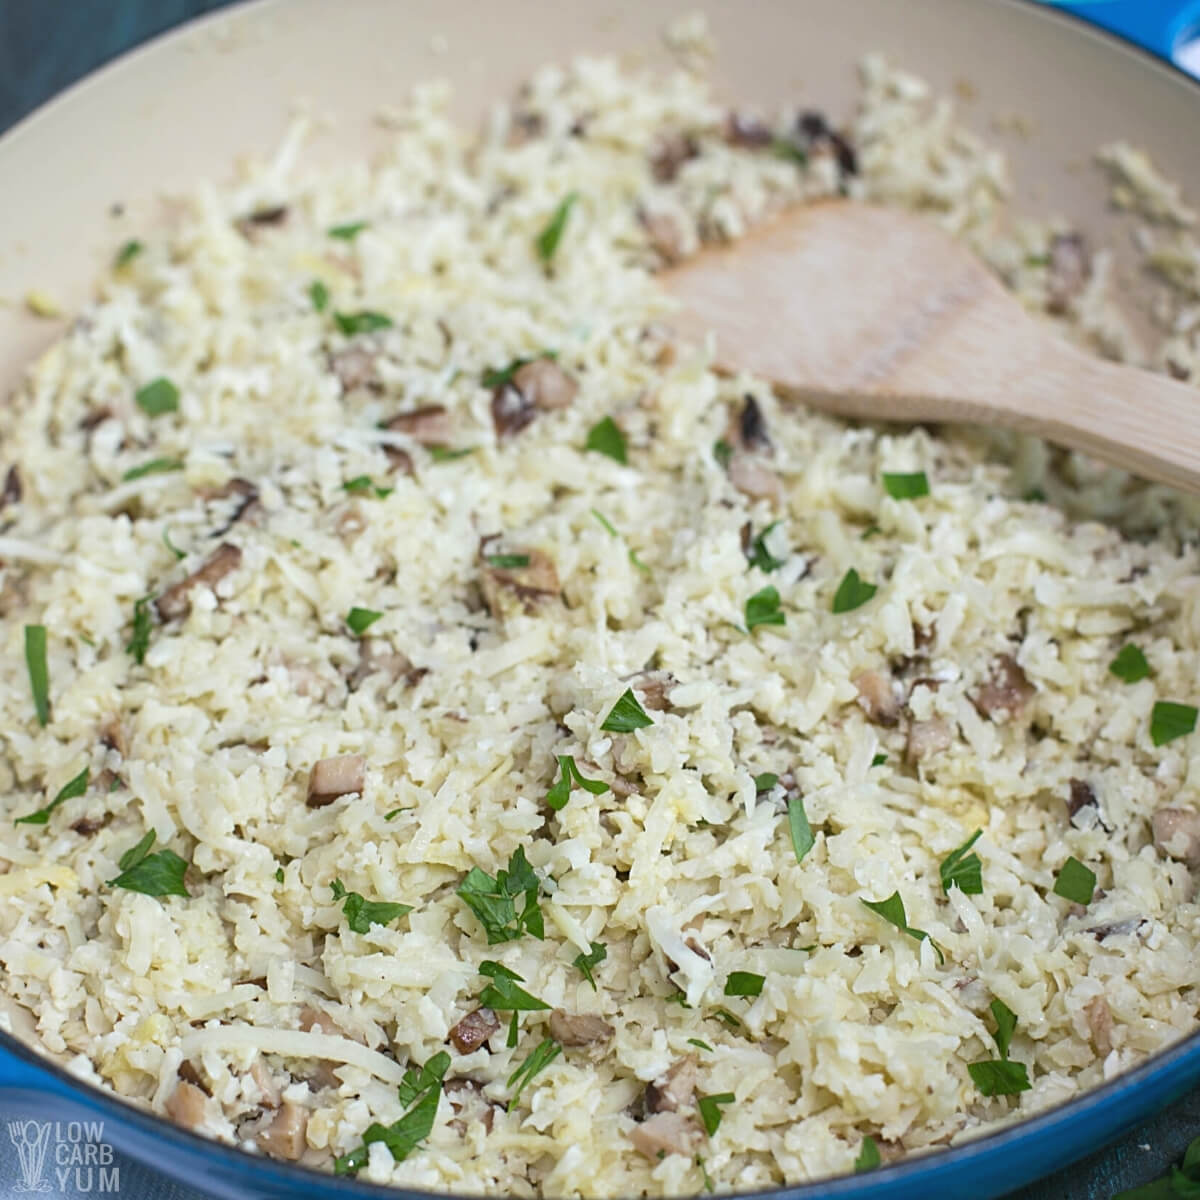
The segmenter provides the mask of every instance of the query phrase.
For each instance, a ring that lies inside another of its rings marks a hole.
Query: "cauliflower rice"
[[[377,1183],[513,1195],[665,1195],[799,1182],[943,1146],[1072,1098],[1196,1028],[1200,763],[1186,726],[1200,671],[1200,587],[1195,502],[1026,439],[851,425],[779,400],[760,379],[715,374],[709,349],[672,342],[653,270],[791,204],[836,193],[924,209],[965,238],[1049,321],[1111,355],[1135,353],[1107,300],[1107,262],[1062,228],[1010,219],[1003,162],[915,79],[868,59],[861,108],[840,135],[816,116],[733,120],[693,69],[654,79],[584,58],[543,72],[474,139],[450,125],[441,88],[419,90],[384,161],[306,178],[297,140],[231,187],[199,191],[103,281],[99,298],[40,361],[3,417],[3,720],[0,951],[10,1027],[90,1081],[218,1139],[329,1169],[336,1161]],[[1145,214],[1147,256],[1174,288],[1156,364],[1185,374],[1200,366],[1200,262],[1185,201],[1132,148],[1106,150],[1120,201]],[[488,932],[459,889],[523,864],[537,876]],[[986,1096],[970,1065],[1001,1060],[1003,1005],[1016,1017],[1006,1068],[1030,1087]],[[24,648],[27,626],[47,631],[48,722],[38,723]],[[943,887],[941,865],[978,829],[979,888]],[[433,1123],[416,1148],[362,1143],[371,1124],[409,1129],[423,1100]],[[544,1008],[480,1012],[482,994],[513,996],[509,970]],[[883,474],[925,475],[930,494],[896,499]],[[43,824],[18,823],[88,768]],[[914,935],[871,908],[897,893]],[[1110,664],[1129,643],[1149,667],[1114,675]],[[400,1088],[408,1066],[439,1065],[445,1075]],[[605,731],[613,708],[644,717],[632,731]],[[1161,702],[1173,702],[1178,738],[1163,740]],[[847,572],[868,586],[846,607]],[[126,852],[152,832],[140,869]]]

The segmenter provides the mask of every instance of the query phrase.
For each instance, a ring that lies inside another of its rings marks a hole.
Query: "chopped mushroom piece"
[[[481,547],[481,556],[484,560],[481,584],[484,600],[492,617],[503,617],[506,608],[517,602],[528,615],[534,613],[542,603],[558,595],[560,587],[554,562],[543,552],[537,549],[521,548],[511,553],[528,556],[528,565],[517,567],[498,567],[487,564],[486,543],[492,539],[485,539]]]
[[[739,491],[753,499],[779,499],[781,495],[781,483],[775,472],[765,465],[742,452],[735,452],[730,459],[727,475],[730,481]]]
[[[116,751],[123,757],[128,755],[128,746],[126,737],[119,718],[114,715],[107,718],[98,730],[100,742],[106,747]]]
[[[165,1102],[166,1114],[176,1123],[186,1128],[197,1129],[205,1120],[206,1095],[200,1088],[186,1081],[181,1081]]]
[[[1073,298],[1083,291],[1091,274],[1091,259],[1086,243],[1080,233],[1056,234],[1051,240],[1049,250],[1049,265],[1046,285],[1047,289],[1046,310],[1051,313],[1062,314],[1067,311]]]
[[[321,1033],[331,1035],[344,1036],[344,1031],[326,1014],[310,1006],[305,1005],[298,1016],[301,1031],[309,1032],[315,1029]]]
[[[890,677],[875,671],[864,671],[854,678],[853,682],[858,692],[857,702],[871,721],[884,726],[893,726],[897,723],[900,712],[900,701]]]
[[[752,498],[779,498],[781,491],[780,479],[759,457],[770,453],[772,448],[761,407],[752,394],[745,394],[741,409],[730,417],[723,439],[731,450],[727,471],[728,477],[737,489]]]
[[[636,1149],[650,1159],[657,1160],[667,1154],[691,1154],[699,1132],[694,1121],[675,1112],[658,1112],[634,1127],[630,1132],[630,1139]]]
[[[598,1016],[591,1014],[571,1014],[562,1009],[556,1008],[551,1011],[548,1022],[550,1035],[563,1046],[577,1047],[610,1040],[615,1032],[614,1027]]]
[[[666,711],[670,709],[669,694],[677,682],[673,674],[665,670],[645,671],[635,678],[634,686],[641,699],[644,708],[655,711]]]
[[[0,507],[6,507],[10,504],[17,503],[22,499],[22,486],[19,472],[17,467],[14,463],[7,471],[4,482],[3,489],[0,493]]]
[[[449,1038],[459,1052],[464,1054],[471,1053],[485,1043],[490,1036],[500,1029],[501,1023],[496,1014],[490,1008],[478,1008],[465,1016],[450,1029]]]
[[[179,1079],[199,1089],[207,1096],[213,1095],[211,1089],[200,1074],[195,1065],[189,1060],[183,1060],[177,1069]]]
[[[738,416],[736,425],[727,436],[732,444],[745,450],[768,451],[772,448],[761,406],[753,395],[746,393],[742,408]]]
[[[562,409],[570,406],[579,391],[578,382],[552,359],[547,357],[540,357],[521,366],[512,376],[512,384],[536,408],[542,410]]]
[[[418,681],[425,672],[416,668],[406,655],[394,649],[385,638],[372,638],[364,637],[359,640],[359,662],[347,678],[347,685],[351,691],[357,690],[369,678],[379,674],[387,688],[404,676],[410,686]]]
[[[315,763],[310,774],[306,804],[311,808],[324,807],[344,795],[362,792],[365,780],[365,756],[358,754],[351,754],[322,759]]]
[[[1014,657],[1003,653],[993,660],[990,669],[990,680],[981,686],[972,701],[980,714],[993,719],[998,716],[1012,717],[1020,711],[1037,692]]]
[[[744,148],[764,148],[771,145],[774,140],[774,135],[769,125],[755,116],[732,111],[727,116],[723,131],[726,142],[732,145]]]
[[[284,1102],[267,1128],[257,1135],[256,1142],[259,1149],[271,1157],[294,1161],[299,1159],[305,1151],[308,1113],[304,1107],[291,1102]]]
[[[840,172],[847,177],[858,174],[857,154],[849,141],[830,126],[824,114],[814,109],[800,113],[796,123],[796,135],[801,148],[811,153],[832,153],[837,161]]]
[[[947,749],[952,745],[953,735],[950,726],[940,717],[925,721],[915,721],[909,726],[906,748],[906,758],[911,764]]]
[[[1153,838],[1156,847],[1170,857],[1183,862],[1192,867],[1200,866],[1200,812],[1173,807],[1165,807],[1154,813],[1152,819]]]
[[[1093,788],[1085,781],[1073,778],[1069,782],[1069,797],[1067,803],[1068,816],[1073,817],[1082,809],[1086,807],[1096,807],[1097,801]]]
[[[675,265],[685,256],[685,244],[684,233],[676,218],[666,213],[654,213],[643,211],[638,215],[651,246],[655,250],[666,265]]]
[[[373,391],[382,390],[382,384],[377,375],[376,353],[361,345],[351,344],[329,356],[329,366],[341,384],[344,394],[361,388]]]
[[[385,423],[384,428],[390,431],[406,434],[423,446],[443,446],[449,443],[453,433],[448,411],[444,405],[427,405],[411,411],[395,415]]]
[[[167,621],[184,617],[191,611],[190,591],[198,585],[214,588],[217,583],[241,564],[242,550],[230,543],[222,543],[214,553],[194,572],[162,593],[154,604],[161,619]]]
[[[1102,1057],[1106,1057],[1112,1050],[1113,1017],[1106,998],[1102,995],[1096,997],[1085,1006],[1084,1011],[1096,1052]]]
[[[492,396],[491,409],[493,423],[497,436],[502,437],[512,435],[522,430],[534,420],[537,414],[533,403],[510,383],[496,388]]]
[[[661,136],[651,152],[650,160],[651,170],[656,181],[666,183],[675,179],[684,163],[698,156],[701,148],[693,136],[679,131],[673,131]]]
[[[88,817],[80,818],[69,827],[80,836],[92,836],[104,828],[111,822],[113,814],[109,813],[100,818]]]
[[[689,1056],[679,1060],[663,1074],[645,1088],[645,1110],[651,1113],[673,1112],[691,1103],[698,1080],[697,1060]]]
[[[260,230],[271,227],[277,227],[286,223],[290,211],[286,205],[277,205],[256,210],[238,219],[234,223],[238,231],[251,242],[256,241]]]
[[[279,1091],[270,1072],[261,1058],[256,1058],[251,1067],[249,1073],[260,1092],[262,1106],[273,1109],[279,1106],[280,1099]]]
[[[443,1089],[454,1116],[449,1125],[460,1133],[465,1132],[468,1127],[477,1121],[481,1123],[486,1131],[490,1132],[493,1126],[495,1112],[500,1107],[484,1096],[483,1085],[471,1078],[446,1080],[443,1084]]]

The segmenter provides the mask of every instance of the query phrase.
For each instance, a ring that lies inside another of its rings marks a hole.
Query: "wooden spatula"
[[[976,422],[1026,431],[1091,454],[1143,476],[1200,492],[1200,390],[1141,370],[1102,361],[1060,339],[1047,324],[1030,316],[974,255],[924,217],[858,203],[829,202],[793,210],[729,246],[703,252],[659,277],[682,307],[669,321],[679,332],[696,339],[715,332],[719,365],[752,371],[821,408],[845,415],[876,420]]]

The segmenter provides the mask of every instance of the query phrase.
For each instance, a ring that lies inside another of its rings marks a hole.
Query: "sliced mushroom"
[[[857,155],[853,147],[847,139],[830,126],[824,114],[816,110],[807,110],[798,116],[796,124],[796,136],[799,148],[811,153],[832,153],[837,161],[840,173],[845,176],[852,176],[858,173]]]
[[[519,604],[525,613],[532,614],[544,603],[559,594],[560,586],[554,562],[542,551],[530,548],[520,548],[511,554],[528,557],[528,564],[518,567],[506,567],[494,566],[487,563],[486,544],[491,539],[485,539],[481,549],[484,566],[481,579],[481,588],[487,608],[493,617],[502,617],[507,609]]]
[[[539,357],[521,366],[512,376],[512,385],[538,410],[554,410],[569,407],[577,395],[579,388],[578,382],[554,360],[548,357]]]
[[[23,491],[18,467],[14,464],[10,466],[5,476],[3,489],[0,493],[0,508],[20,502],[22,498]]]
[[[1080,810],[1086,807],[1096,807],[1097,801],[1093,788],[1085,781],[1073,778],[1069,782],[1069,797],[1067,803],[1068,816],[1073,818]]]
[[[385,638],[361,638],[359,644],[359,662],[347,678],[347,685],[351,691],[358,690],[367,679],[379,675],[385,687],[389,687],[404,676],[411,687],[425,672],[417,670],[406,655],[394,649]]]
[[[1048,312],[1061,315],[1069,309],[1071,301],[1083,291],[1091,275],[1091,258],[1084,237],[1076,232],[1055,235],[1050,241],[1048,273],[1046,284],[1047,291],[1046,308]]]
[[[645,229],[649,243],[666,265],[675,265],[685,256],[685,242],[683,230],[675,217],[666,213],[653,213],[642,210],[639,214],[640,221]]]
[[[191,610],[190,591],[200,585],[215,588],[216,584],[240,565],[242,558],[242,550],[231,543],[222,543],[217,549],[195,572],[170,587],[159,596],[155,604],[159,616],[164,621],[185,617]]]
[[[382,385],[377,372],[377,354],[365,346],[357,344],[351,344],[329,355],[329,366],[341,385],[344,394],[359,389],[374,391],[382,391]]]
[[[953,733],[947,722],[939,718],[929,720],[912,722],[908,731],[906,747],[906,758],[912,764],[949,748],[953,742]]]
[[[501,1023],[494,1011],[488,1008],[479,1008],[464,1016],[449,1030],[449,1038],[459,1052],[465,1054],[471,1053],[485,1043],[489,1037],[500,1029]]]
[[[487,1132],[491,1132],[493,1126],[495,1113],[500,1106],[486,1099],[482,1084],[472,1079],[454,1079],[443,1082],[443,1089],[454,1115],[449,1125],[461,1133],[478,1120]]]
[[[782,493],[782,485],[776,473],[759,460],[750,456],[743,452],[735,452],[730,459],[727,474],[730,481],[739,491],[753,499],[767,499],[778,500]]]
[[[165,1102],[166,1113],[174,1122],[186,1128],[195,1129],[202,1125],[205,1119],[206,1095],[200,1088],[186,1081],[181,1081]]]
[[[1133,917],[1121,921],[1107,923],[1089,928],[1085,931],[1101,942],[1112,936],[1128,936],[1138,934],[1143,926],[1148,923],[1146,919],[1141,917]]]
[[[223,536],[234,525],[244,519],[253,520],[261,510],[258,506],[259,496],[258,488],[249,480],[239,477],[233,477],[219,488],[210,490],[204,494],[204,498],[209,501],[219,500],[236,497],[237,501],[233,507],[224,526],[214,532],[213,537]]]
[[[89,408],[79,422],[77,427],[82,431],[90,433],[96,429],[99,425],[113,417],[114,413],[110,406],[98,406]]]
[[[550,1035],[563,1046],[578,1047],[610,1040],[614,1034],[614,1027],[600,1017],[592,1014],[571,1014],[562,1009],[556,1008],[551,1011],[548,1021]]]
[[[309,1032],[315,1029],[321,1033],[330,1035],[345,1036],[343,1030],[325,1013],[311,1006],[306,1005],[301,1010],[299,1016],[299,1024],[302,1031]]]
[[[723,439],[731,451],[727,467],[728,477],[737,489],[752,498],[779,498],[782,489],[777,475],[764,463],[761,457],[771,452],[771,443],[761,408],[753,394],[746,394],[740,409],[730,417]]]
[[[661,183],[671,182],[675,179],[684,163],[697,157],[700,152],[700,146],[694,137],[681,131],[672,131],[661,135],[650,154],[650,166],[655,180]]]
[[[278,1107],[280,1100],[279,1090],[274,1081],[264,1061],[260,1058],[256,1058],[252,1064],[249,1073],[260,1092],[262,1105],[271,1109]]]
[[[532,402],[512,384],[508,383],[495,389],[491,403],[491,409],[493,424],[498,437],[510,436],[519,432],[527,426],[535,419],[537,412]]]
[[[651,1113],[674,1112],[692,1102],[698,1079],[697,1061],[689,1055],[677,1061],[663,1074],[645,1088],[645,1110]]]
[[[858,693],[857,702],[872,722],[886,726],[894,726],[898,721],[901,705],[891,678],[879,672],[869,670],[861,673],[852,680]]]
[[[728,436],[732,444],[740,448],[753,451],[770,451],[771,445],[764,415],[758,402],[752,394],[747,393],[744,397],[742,407],[737,417],[736,432]]]
[[[177,1069],[179,1079],[199,1089],[207,1096],[212,1096],[212,1090],[200,1074],[195,1065],[189,1060],[183,1060]]]
[[[635,677],[634,685],[641,698],[644,709],[656,711],[668,711],[671,707],[669,697],[671,691],[678,682],[672,673],[664,670],[646,671]]]
[[[515,109],[510,112],[508,129],[504,143],[509,147],[517,147],[542,135],[545,128],[545,120],[541,114],[527,109]]]
[[[725,141],[731,145],[743,148],[758,149],[770,146],[774,140],[773,131],[767,123],[753,115],[739,113],[735,110],[729,113],[725,122],[723,132]]]
[[[1152,819],[1153,838],[1156,847],[1170,857],[1186,863],[1190,867],[1200,866],[1200,812],[1174,807],[1165,807],[1154,813]]]
[[[261,230],[272,227],[279,227],[286,223],[290,211],[286,205],[277,205],[259,209],[237,219],[234,223],[239,232],[250,241],[256,241]]]
[[[384,428],[393,432],[405,433],[423,446],[445,446],[451,439],[453,431],[447,408],[441,405],[427,405],[408,412],[395,415],[386,422]]]
[[[113,818],[113,814],[109,813],[101,817],[84,817],[74,821],[70,827],[73,831],[82,836],[92,836],[108,825]]]
[[[126,757],[128,753],[128,745],[124,730],[118,716],[112,715],[105,720],[98,730],[99,738],[102,745],[119,753],[122,757]]]
[[[256,1144],[261,1151],[271,1157],[293,1161],[298,1160],[305,1152],[308,1111],[303,1107],[291,1102],[284,1102],[268,1126],[256,1136]]]
[[[1030,682],[1015,658],[1006,653],[996,657],[990,665],[990,679],[978,689],[972,700],[980,714],[991,719],[1015,716],[1036,694],[1036,689]]]
[[[1108,1002],[1103,995],[1096,997],[1085,1006],[1084,1011],[1094,1047],[1101,1057],[1106,1057],[1112,1050],[1113,1017]]]
[[[358,754],[350,754],[322,759],[315,763],[311,771],[308,785],[307,804],[310,808],[324,807],[344,795],[362,792],[365,781],[365,756]]]
[[[692,1120],[677,1113],[668,1111],[656,1113],[630,1130],[630,1139],[635,1148],[650,1159],[657,1160],[668,1154],[691,1154],[698,1138],[698,1128]]]

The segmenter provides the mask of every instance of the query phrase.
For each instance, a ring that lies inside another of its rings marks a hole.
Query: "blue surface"
[[[844,1198],[869,1195],[872,1200],[925,1200],[930,1197],[984,1200],[1006,1193],[1024,1200],[1107,1200],[1114,1192],[1160,1175],[1200,1130],[1200,1041],[1195,1039],[1058,1114],[1051,1113],[933,1161],[909,1163],[793,1194]],[[311,1178],[274,1163],[248,1164],[243,1157],[127,1108],[104,1094],[75,1090],[66,1077],[30,1063],[26,1050],[2,1038],[0,1050],[0,1200],[29,1196],[27,1173],[35,1171],[51,1196],[117,1195],[138,1200],[202,1200],[206,1197],[266,1198],[384,1196],[399,1200],[405,1193]],[[227,0],[0,0],[0,131],[71,82],[112,57],[183,20],[223,6]],[[1164,57],[1171,57],[1184,40],[1200,31],[1200,0],[1090,0],[1056,6],[1094,21]],[[1121,1137],[1121,1133],[1172,1099],[1172,1107]],[[17,1143],[39,1135],[47,1121],[44,1140],[26,1146],[23,1162]],[[160,1164],[176,1178],[170,1179],[142,1163]],[[1060,1165],[1101,1146],[1065,1170]],[[1033,1187],[1024,1185],[1055,1170]]]

